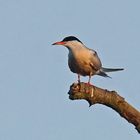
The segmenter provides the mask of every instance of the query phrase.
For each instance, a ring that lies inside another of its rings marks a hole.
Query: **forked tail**
[[[125,70],[122,68],[106,68],[102,67],[97,74],[98,75],[105,77],[107,77],[112,78],[105,73],[107,72],[113,72]]]
[[[112,72],[125,70],[122,68],[105,68],[103,67],[100,69],[104,72]]]

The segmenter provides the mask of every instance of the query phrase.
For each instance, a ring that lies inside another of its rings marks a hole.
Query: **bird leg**
[[[91,77],[92,75],[90,73],[88,83],[86,84],[91,85],[93,84],[90,84]]]
[[[80,74],[78,74],[78,83],[80,83]]]

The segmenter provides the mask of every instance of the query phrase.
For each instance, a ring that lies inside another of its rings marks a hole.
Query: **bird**
[[[73,36],[70,36],[66,37],[61,41],[56,42],[51,45],[61,45],[65,47],[69,50],[68,57],[68,65],[70,69],[72,72],[77,74],[78,76],[78,83],[80,83],[80,76],[88,76],[89,78],[87,83],[90,85],[91,77],[95,75],[104,76],[102,77],[107,77],[112,78],[106,73],[108,72],[112,72],[125,70],[122,68],[108,68],[102,67],[102,64],[100,59],[96,51],[85,46],[82,41],[80,41],[77,37]]]

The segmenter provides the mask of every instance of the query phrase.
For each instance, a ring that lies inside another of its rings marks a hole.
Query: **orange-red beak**
[[[63,41],[59,41],[61,42],[56,42],[51,45],[63,45],[67,42]]]

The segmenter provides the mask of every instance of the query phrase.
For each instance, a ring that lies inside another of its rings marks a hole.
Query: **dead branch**
[[[89,85],[85,83],[75,83],[73,84],[72,84],[68,93],[71,100],[75,100],[84,99],[88,102],[90,106],[96,104],[102,104],[107,106],[110,107],[117,112],[130,123],[133,124],[138,132],[139,134],[140,132],[140,112],[137,110],[132,106],[124,100],[124,98],[119,95],[118,94],[117,92],[113,91],[109,91],[105,89],[103,89],[90,85]]]

